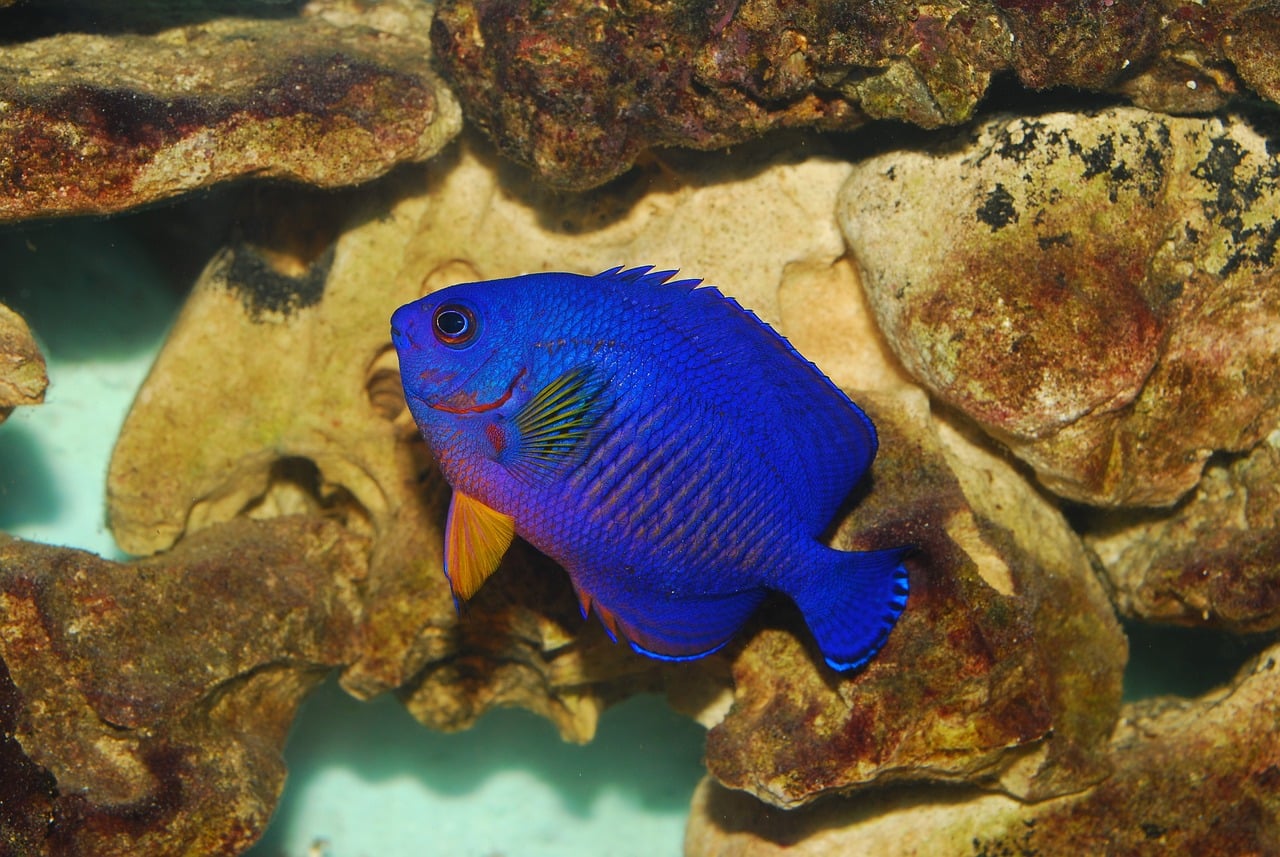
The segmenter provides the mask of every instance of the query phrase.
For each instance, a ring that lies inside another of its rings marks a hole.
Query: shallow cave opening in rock
[[[1124,676],[1124,700],[1130,702],[1161,696],[1197,697],[1232,681],[1244,664],[1275,641],[1275,633],[1240,635],[1214,629],[1181,627],[1122,620],[1122,625],[1129,641],[1129,657]]]

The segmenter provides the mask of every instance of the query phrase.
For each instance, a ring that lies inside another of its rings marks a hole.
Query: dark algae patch
[[[1003,184],[997,183],[995,187],[987,193],[983,202],[976,210],[976,217],[982,222],[988,225],[994,232],[1018,220],[1019,216],[1014,204],[1014,200],[1012,196]]]
[[[299,276],[292,276],[277,270],[264,255],[251,245],[243,244],[228,254],[227,285],[236,291],[250,316],[258,321],[270,314],[281,314],[288,316],[319,303],[324,293],[324,285],[334,257],[333,247],[326,251]]]
[[[28,758],[15,736],[18,715],[22,708],[21,694],[12,682],[7,665],[0,658],[0,854],[22,855],[36,852],[41,848],[53,819],[53,807],[58,795],[55,780],[49,772]]]

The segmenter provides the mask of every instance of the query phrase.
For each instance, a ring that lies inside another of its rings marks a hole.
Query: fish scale
[[[817,540],[878,450],[873,424],[853,402],[757,317],[714,289],[642,267],[596,275],[542,274],[452,286],[399,309],[391,320],[408,407],[454,490],[446,529],[445,570],[458,601],[470,597],[494,569],[516,533],[565,567],[587,612],[594,609],[609,630],[643,654],[672,661],[700,657],[725,645],[771,590],[796,602],[830,667],[844,671],[860,668],[881,648],[907,600],[906,548],[861,552],[836,551]]]
[[[670,566],[662,585],[681,586],[702,567],[716,567],[733,560],[732,549],[748,540],[760,525],[760,513],[772,509],[772,505],[755,506],[745,502],[731,505],[713,503],[712,498],[736,493],[740,488],[741,472],[718,466],[707,450],[712,441],[695,427],[699,421],[682,418],[681,406],[668,399],[647,406],[645,422],[675,428],[664,433],[639,461],[625,490],[607,492],[593,499],[598,504],[592,515],[626,520],[629,526],[618,536],[621,543],[647,545],[655,563],[676,555],[684,558],[684,566]],[[609,456],[609,446],[602,444],[573,476],[573,481],[586,487],[604,481],[594,459]],[[612,445],[631,449],[646,430],[634,419],[630,431],[611,433]],[[644,528],[642,541],[622,541],[635,535],[635,528]],[[746,515],[755,510],[754,520],[747,520]],[[729,534],[736,533],[743,538],[729,539]],[[715,548],[717,539],[725,546],[721,549]]]

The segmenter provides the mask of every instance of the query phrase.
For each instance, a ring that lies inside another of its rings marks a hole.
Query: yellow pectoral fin
[[[456,599],[468,600],[496,569],[514,537],[514,519],[455,489],[453,494],[447,521],[445,544],[445,571]]]

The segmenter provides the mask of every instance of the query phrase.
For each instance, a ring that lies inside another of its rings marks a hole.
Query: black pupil
[[[466,333],[469,323],[467,316],[461,311],[450,309],[445,309],[438,313],[436,320],[437,327],[442,334],[450,338],[457,338]]]

